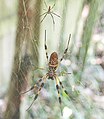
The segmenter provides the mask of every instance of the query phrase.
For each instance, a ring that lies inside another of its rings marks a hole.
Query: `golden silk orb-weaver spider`
[[[47,12],[45,12],[39,16],[42,17],[43,16],[42,20],[39,22],[43,22],[43,21],[49,13],[50,17],[51,16],[53,23],[54,25],[55,23],[55,21],[53,15],[58,16],[56,17],[61,17],[54,12],[51,10],[55,7],[55,3],[51,8],[51,6],[47,6],[46,2],[44,0],[44,3],[47,9],[43,9]]]
[[[58,77],[57,73],[56,72],[58,68],[59,62],[61,62],[63,59],[68,50],[69,43],[71,36],[71,35],[70,33],[68,43],[63,55],[61,59],[59,61],[58,56],[59,55],[55,52],[53,52],[50,56],[50,57],[48,64],[48,68],[49,66],[48,71],[42,78],[40,78],[37,83],[37,84],[36,84],[32,86],[29,90],[26,91],[21,93],[22,94],[24,94],[32,90],[36,87],[38,87],[37,85],[38,84],[40,84],[40,87],[38,89],[38,90],[34,98],[32,103],[31,104],[28,108],[27,110],[29,110],[31,106],[32,106],[34,102],[38,97],[38,95],[39,95],[42,88],[43,88],[45,81],[46,83],[46,79],[48,79],[55,80],[56,84],[56,87],[58,95],[59,103],[61,107],[61,103],[60,90],[60,85],[61,87],[65,93],[69,96],[67,91],[65,89],[62,83]],[[46,57],[47,61],[48,61],[48,55],[46,41],[46,29],[45,31],[45,44],[44,45],[46,53]],[[62,115],[62,110],[61,113]]]

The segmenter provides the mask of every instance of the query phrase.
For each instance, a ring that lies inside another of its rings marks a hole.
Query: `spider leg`
[[[60,106],[61,111],[61,115],[64,115],[62,113],[61,102],[62,102],[61,99],[59,89],[59,84],[58,86],[59,80],[56,78],[58,77],[55,77],[56,85],[57,92],[58,94],[58,98]]]
[[[62,61],[68,50],[69,43],[70,41],[71,35],[70,33],[68,43],[63,55],[61,59],[60,58],[60,63]]]
[[[48,61],[48,55],[46,42],[46,29],[45,32],[45,42],[44,46],[45,48],[47,61]]]
[[[48,10],[44,9],[42,10],[46,11]]]
[[[63,90],[68,96],[69,98],[69,96],[68,92],[67,92],[59,78],[57,77],[58,80],[60,85],[61,86]]]
[[[72,74],[69,72],[62,71],[63,72],[61,72],[58,74],[56,75],[61,76]]]
[[[35,101],[38,97],[38,96],[40,93],[40,92],[44,85],[44,83],[42,83],[39,89],[38,90],[38,91],[33,100],[31,104],[28,108],[28,109],[25,110],[28,111],[31,107]]]
[[[59,81],[60,84],[64,92],[69,96],[68,92],[66,90],[63,85],[61,81]]]
[[[45,16],[43,18],[40,23],[42,23],[42,22],[46,17],[48,13],[46,12]]]
[[[50,10],[51,10],[55,7],[55,3],[54,3]]]
[[[44,82],[41,83],[40,87],[37,92],[37,93],[34,98],[31,104],[26,111],[28,111],[31,107],[36,99],[37,99],[39,94],[40,94],[40,92],[44,85],[44,83],[46,80],[48,76],[48,74],[46,74],[46,75],[42,77],[42,78]]]
[[[36,87],[38,87],[36,84],[34,85],[28,90],[24,92],[23,92],[19,94],[24,94],[32,90]],[[38,80],[37,84],[39,84],[42,80],[42,78]]]
[[[40,15],[40,17],[48,13],[46,12],[44,12],[44,13]]]
[[[46,7],[47,9],[48,7],[45,0],[44,1],[44,3]]]
[[[52,16],[53,26],[53,30],[54,28],[55,23],[54,18],[51,12],[50,11],[51,18]]]
[[[53,14],[57,16],[57,17],[61,17],[60,16],[53,12],[50,12]]]
[[[52,13],[49,14],[51,15],[53,22],[54,25],[55,23],[54,18],[52,14]]]

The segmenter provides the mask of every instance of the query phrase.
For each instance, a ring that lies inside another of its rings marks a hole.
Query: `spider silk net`
[[[103,117],[103,80],[104,74],[102,60],[104,48],[103,47],[104,44],[102,40],[103,28],[103,11],[100,7],[101,14],[97,15],[94,13],[93,13],[92,2],[87,3],[83,0],[76,1],[76,0],[71,1],[67,0],[61,0],[63,1],[55,0],[48,0],[44,1],[40,0],[21,0],[13,4],[16,8],[11,8],[10,3],[6,1],[5,6],[12,11],[14,17],[9,17],[10,23],[13,21],[13,25],[12,23],[10,29],[11,32],[5,31],[9,34],[14,34],[9,38],[4,41],[4,46],[8,45],[10,39],[14,39],[16,40],[11,40],[13,49],[11,49],[11,55],[12,59],[6,58],[7,57],[1,58],[3,62],[8,60],[12,62],[9,63],[11,71],[5,70],[4,75],[7,73],[8,74],[7,78],[5,75],[4,78],[5,82],[0,83],[4,85],[8,91],[7,106],[7,110],[5,105],[3,109],[7,119],[11,115],[11,110],[8,110],[10,104],[11,109],[17,110],[17,115],[22,119],[57,119],[63,118],[64,119],[72,118],[76,119],[83,118],[97,118],[102,119]],[[53,51],[57,52],[60,59],[63,54],[65,49],[67,45],[69,34],[71,34],[71,38],[68,51],[63,60],[60,64],[57,72],[60,74],[59,78],[62,82],[65,88],[69,92],[69,97],[60,89],[60,93],[62,101],[62,107],[63,117],[61,116],[60,111],[60,106],[58,102],[58,98],[56,89],[55,85],[55,81],[51,80],[46,80],[45,86],[42,89],[37,99],[32,106],[28,112],[26,110],[32,102],[34,97],[37,92],[38,88],[36,88],[32,91],[29,92],[24,95],[19,95],[19,93],[25,91],[35,84],[39,79],[47,73],[48,69],[48,63],[46,59],[44,47],[45,37],[45,29],[47,32],[46,37],[46,41],[48,48],[48,55],[49,57]],[[51,7],[55,4],[51,12],[53,12],[60,16],[60,18],[52,14],[53,18],[49,13],[41,23],[40,22],[44,16],[40,17],[43,13],[47,11],[49,6]],[[85,39],[85,34],[89,34],[89,29],[94,29],[92,33],[91,41],[89,43],[87,40],[83,43],[83,39]],[[95,19],[95,15],[99,19],[93,27],[92,23],[93,24],[89,17],[90,11],[93,15],[91,17]],[[94,3],[94,8],[100,8],[96,5],[97,3]],[[8,52],[6,49],[5,53],[8,58]],[[3,27],[5,22],[6,21],[2,21]],[[65,75],[65,72],[72,73]],[[11,97],[16,100],[11,101]],[[55,24],[52,22],[54,17]],[[6,63],[2,66],[6,67]],[[102,105],[100,100],[98,99],[102,99]],[[20,115],[18,110],[18,109],[20,109]],[[8,86],[4,83],[7,82]],[[6,24],[8,25],[9,20]],[[4,93],[6,91],[3,89]],[[8,113],[5,112],[6,109]],[[84,54],[87,52],[87,55]],[[99,4],[101,4],[100,0]],[[85,25],[88,24],[88,26]]]

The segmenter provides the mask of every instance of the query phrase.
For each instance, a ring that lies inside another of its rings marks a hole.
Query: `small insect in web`
[[[47,9],[43,9],[47,12],[45,12],[39,16],[42,17],[43,16],[42,20],[40,21],[43,22],[43,20],[47,17],[45,16],[50,15],[52,19],[53,23],[54,26],[55,24],[54,16],[52,15],[58,16],[56,17],[61,17],[59,15],[52,11],[52,10],[55,6],[55,4],[53,4],[52,8],[51,6],[47,6],[46,2],[44,0],[44,3]]]
[[[55,52],[54,52],[50,55],[50,59],[49,59],[47,50],[46,39],[46,29],[45,31],[45,42],[44,46],[46,53],[46,58],[48,62],[48,71],[43,77],[38,80],[37,84],[33,85],[30,89],[26,91],[21,93],[22,94],[24,94],[36,88],[37,86],[38,88],[38,90],[31,104],[28,108],[27,110],[29,110],[33,104],[36,99],[37,99],[39,94],[40,94],[41,89],[43,88],[46,81],[46,79],[48,79],[55,80],[56,84],[56,89],[58,94],[58,98],[60,106],[61,108],[61,102],[60,89],[60,85],[61,87],[65,93],[69,96],[68,92],[66,91],[63,85],[58,76],[57,71],[59,63],[60,62],[64,59],[65,54],[67,53],[70,40],[71,36],[71,35],[70,33],[69,38],[67,46],[65,50],[64,51],[63,55],[61,59],[58,59],[58,54]],[[62,115],[62,111],[61,109],[61,113]],[[40,85],[40,86],[38,85],[39,83]],[[70,74],[69,72],[68,74]]]

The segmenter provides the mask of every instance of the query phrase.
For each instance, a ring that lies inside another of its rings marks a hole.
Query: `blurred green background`
[[[104,119],[104,1],[102,0],[17,0],[1,0],[0,3],[0,119]],[[38,98],[34,103],[29,111],[26,110],[32,102],[35,95],[37,91],[37,88],[29,92],[24,95],[20,95],[20,93],[25,91],[35,84],[41,77],[47,73],[48,69],[48,63],[45,54],[44,44],[45,42],[45,29],[47,33],[46,37],[48,49],[48,55],[50,56],[53,51],[57,52],[60,60],[62,56],[67,45],[69,34],[71,34],[71,38],[68,51],[63,60],[59,65],[57,72],[61,72],[59,77],[69,94],[69,98],[60,87],[60,93],[62,100],[62,108],[63,116],[61,115],[60,106],[58,101],[58,97],[54,80],[46,80],[45,86],[41,91]],[[54,4],[55,6],[50,11],[42,22],[41,21],[44,16],[41,16],[43,13],[48,11]],[[67,72],[72,74],[61,75],[63,72]],[[52,13],[59,15],[61,17],[58,17]],[[55,25],[53,22],[54,19]]]

